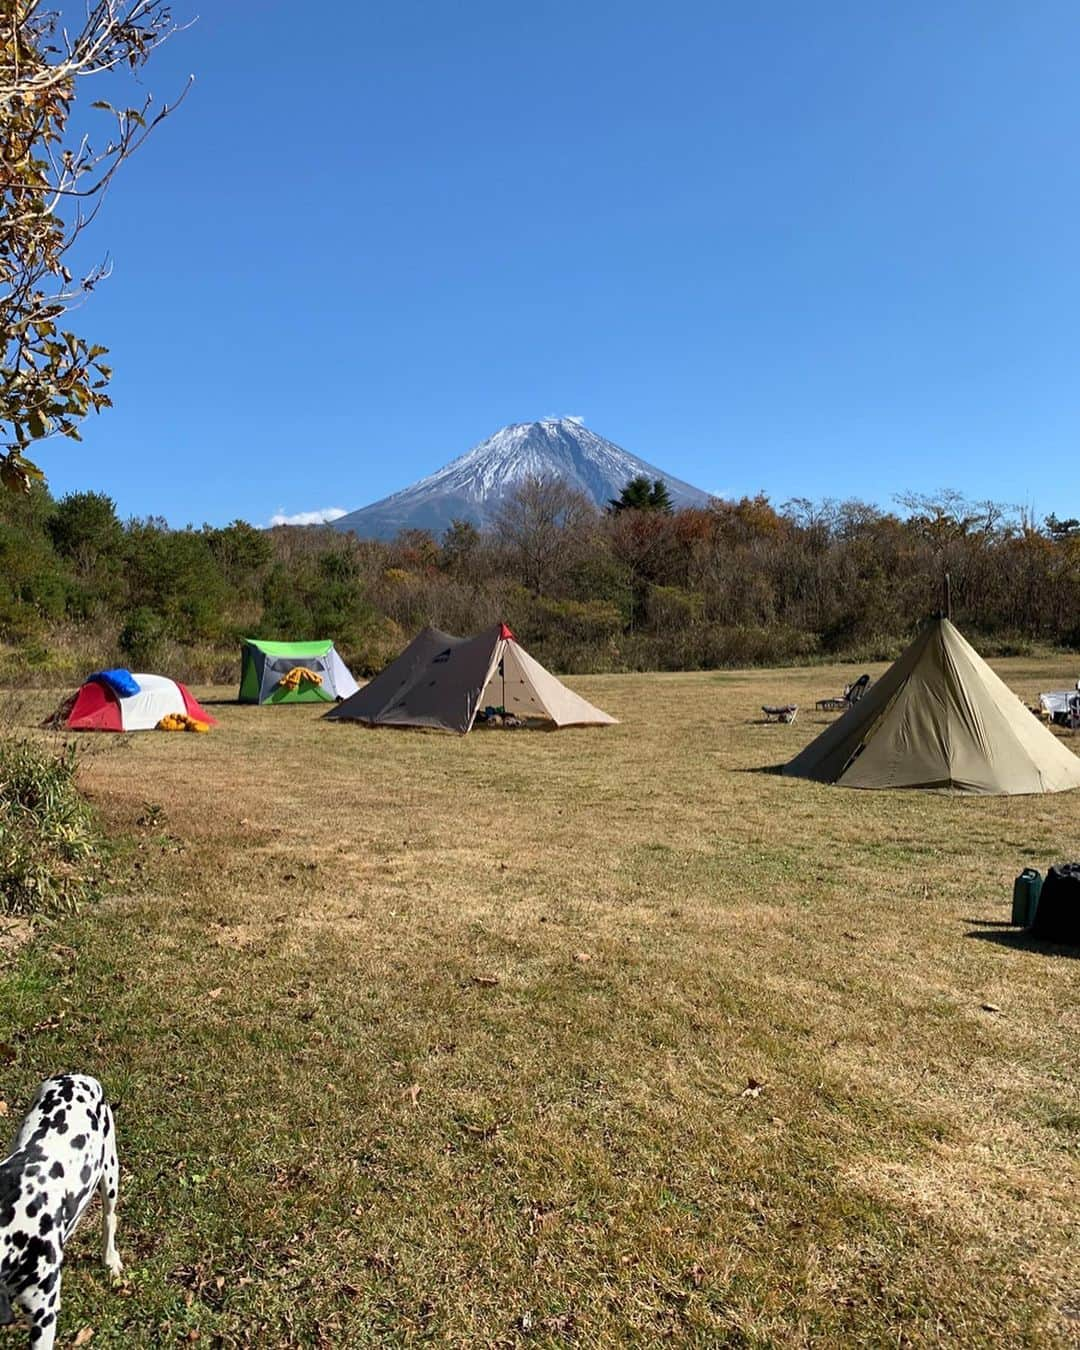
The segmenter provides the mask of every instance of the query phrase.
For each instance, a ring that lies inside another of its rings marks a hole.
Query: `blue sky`
[[[114,496],[122,515],[159,514],[178,524],[362,506],[430,472],[508,422],[571,413],[633,452],[712,492],[889,499],[897,491],[948,486],[1061,514],[1080,514],[1080,489],[1070,472],[1080,430],[1077,365],[1080,318],[1080,85],[1076,78],[1080,9],[1073,0],[773,1],[769,2],[598,0],[399,0],[382,6],[327,0],[309,11],[285,0],[215,0],[146,67],[144,85],[170,99],[194,71],[193,93],[119,177],[86,243],[114,259],[114,273],[78,315],[79,330],[112,349],[115,409],[86,425],[84,448],[53,440],[41,453],[55,493],[93,487]],[[177,18],[196,13],[195,0],[174,0]]]

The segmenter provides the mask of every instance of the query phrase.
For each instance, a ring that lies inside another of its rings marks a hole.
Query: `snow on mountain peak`
[[[601,508],[637,475],[664,479],[675,506],[699,506],[707,504],[709,495],[626,451],[587,428],[579,416],[564,416],[508,425],[429,476],[396,493],[334,521],[335,527],[371,537],[390,538],[403,528],[420,528],[441,532],[455,519],[467,520],[481,527],[491,523],[503,499],[529,477],[559,478],[586,495]]]

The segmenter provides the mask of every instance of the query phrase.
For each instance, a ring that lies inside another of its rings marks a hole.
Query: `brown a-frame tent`
[[[1060,791],[1080,787],[1080,761],[1026,707],[982,659],[947,618],[928,621],[913,643],[854,706],[785,766],[783,773],[848,787],[949,789],[976,794],[1029,794]]]
[[[614,724],[617,720],[574,693],[524,651],[507,625],[499,624],[472,638],[459,638],[429,627],[423,630],[399,657],[369,683],[326,714],[329,720],[354,720],[377,726],[440,728],[466,734],[472,727],[480,710],[487,706],[499,707],[524,720],[539,720],[558,727]]]

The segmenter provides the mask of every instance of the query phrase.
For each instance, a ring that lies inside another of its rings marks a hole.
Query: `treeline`
[[[0,674],[7,682],[72,683],[93,668],[118,663],[195,680],[234,680],[241,637],[332,637],[358,675],[376,672],[425,623],[464,634],[505,618],[541,660],[560,671],[671,670],[828,659],[879,660],[896,654],[922,616],[939,608],[943,573],[951,573],[954,615],[985,653],[1022,652],[1037,644],[1080,647],[1080,522],[1050,517],[1039,525],[991,502],[971,504],[956,494],[904,498],[894,513],[857,501],[772,503],[763,495],[672,513],[663,494],[602,513],[559,482],[532,481],[508,499],[494,528],[483,533],[459,521],[440,537],[411,530],[390,543],[363,540],[323,527],[261,530],[239,521],[225,527],[171,529],[159,518],[119,521],[112,501],[98,493],[75,493],[55,502],[42,488],[25,495],[0,494]]]

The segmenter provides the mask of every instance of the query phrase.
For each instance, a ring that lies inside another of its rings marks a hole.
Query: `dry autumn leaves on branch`
[[[114,173],[177,104],[154,110],[150,94],[136,107],[118,107],[98,98],[75,127],[71,114],[87,77],[135,73],[176,29],[169,7],[160,0],[102,0],[88,5],[75,31],[64,26],[61,15],[35,0],[0,0],[0,324],[3,330],[0,357],[0,479],[6,488],[25,491],[44,474],[27,452],[32,442],[57,434],[79,439],[79,423],[86,414],[111,405],[106,390],[112,371],[103,360],[107,349],[67,329],[64,316],[109,273],[105,261],[76,278],[65,264],[65,256],[96,213]]]

